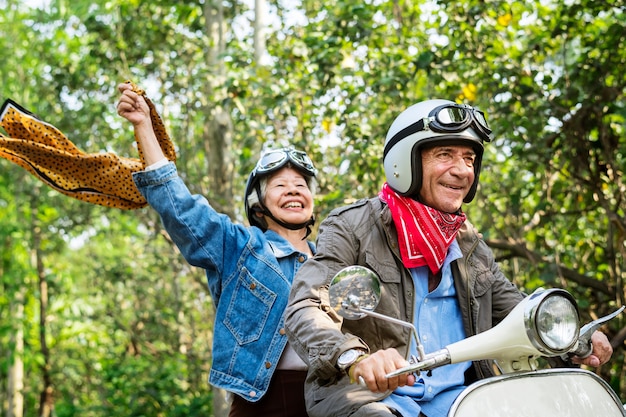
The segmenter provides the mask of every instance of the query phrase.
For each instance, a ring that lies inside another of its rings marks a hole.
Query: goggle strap
[[[404,128],[395,134],[387,143],[384,148],[383,159],[387,154],[397,143],[410,135],[421,131],[430,130],[428,126],[430,118],[423,118],[412,124]]]

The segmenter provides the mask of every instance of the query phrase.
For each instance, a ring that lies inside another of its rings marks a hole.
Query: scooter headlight
[[[552,289],[533,294],[529,297],[535,298],[529,305],[525,314],[526,326],[529,339],[537,349],[547,356],[556,356],[567,352],[575,345],[579,335],[579,318],[577,306],[573,297],[566,291],[559,289]]]

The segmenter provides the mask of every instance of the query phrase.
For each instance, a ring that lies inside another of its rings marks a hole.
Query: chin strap
[[[263,203],[260,197],[262,194],[260,189],[260,185],[258,182],[255,186],[255,191],[259,197],[258,206],[253,207],[252,210],[256,213],[260,213],[270,218],[279,225],[290,230],[299,230],[306,227],[306,233],[302,240],[305,240],[312,232],[311,228],[315,223],[315,217],[312,215],[310,219],[304,222],[296,224],[284,222],[276,218],[271,212]]]
[[[308,220],[304,222],[296,224],[283,222],[275,217],[263,204],[259,202],[259,207],[254,208],[255,213],[262,213],[270,218],[276,223],[281,226],[290,230],[298,230],[306,228],[306,233],[302,240],[305,240],[312,232],[311,228],[315,223],[315,217],[313,216]]]

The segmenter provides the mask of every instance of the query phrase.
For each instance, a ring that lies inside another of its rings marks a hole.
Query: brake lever
[[[593,348],[591,340],[591,337],[595,331],[605,323],[612,319],[622,312],[626,307],[626,306],[622,306],[621,308],[608,315],[593,321],[585,325],[580,329],[578,341],[574,349],[570,350],[569,354],[577,356],[581,358],[585,358],[592,354]]]

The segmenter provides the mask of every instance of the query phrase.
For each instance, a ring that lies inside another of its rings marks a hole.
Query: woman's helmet
[[[246,216],[250,224],[258,227],[265,231],[267,230],[267,224],[263,219],[255,215],[255,213],[262,213],[269,217],[281,226],[293,230],[307,228],[307,237],[310,232],[310,226],[314,225],[315,219],[313,215],[307,222],[296,224],[292,224],[283,222],[275,218],[263,203],[263,190],[261,186],[262,180],[283,168],[289,166],[300,172],[304,177],[311,192],[315,194],[317,172],[311,160],[305,152],[296,150],[292,147],[278,149],[266,151],[261,157],[253,170],[250,174],[247,181],[244,198]]]
[[[489,127],[483,112],[468,105],[458,104],[448,100],[435,99],[422,102],[410,106],[397,117],[389,128],[386,138],[383,156],[383,162],[387,183],[400,195],[418,199],[422,183],[421,151],[425,146],[445,144],[460,144],[472,146],[476,153],[476,159],[474,164],[475,176],[474,183],[463,201],[469,203],[474,198],[478,183],[483,153],[483,141],[489,142],[492,138],[492,131]]]

